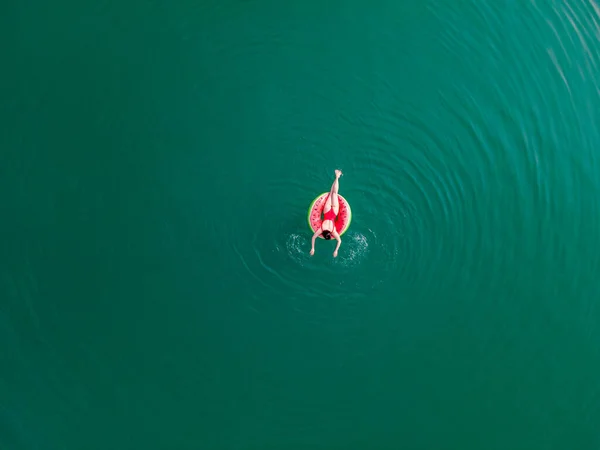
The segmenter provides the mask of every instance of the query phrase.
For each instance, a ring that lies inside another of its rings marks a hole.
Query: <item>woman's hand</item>
[[[337,244],[333,254],[334,257],[337,257],[338,253],[338,250],[341,244],[341,239],[339,235],[335,229],[334,230],[334,236],[337,241]]]
[[[315,232],[312,237],[311,242],[311,249],[310,254],[311,256],[314,255],[315,239],[316,241],[317,236],[321,234],[322,230],[322,229],[320,226]]]

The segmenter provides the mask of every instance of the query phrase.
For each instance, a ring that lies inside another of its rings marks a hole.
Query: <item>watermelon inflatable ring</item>
[[[309,226],[313,233],[321,226],[323,211],[329,192],[326,192],[316,197],[312,202],[308,210],[308,216],[307,218]],[[338,194],[339,204],[339,210],[335,225],[336,230],[340,236],[346,232],[350,225],[352,218],[352,214],[350,206],[346,199],[343,196]],[[324,239],[320,234],[319,238]]]

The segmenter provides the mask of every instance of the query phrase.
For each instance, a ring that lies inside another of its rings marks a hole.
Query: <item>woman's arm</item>
[[[337,257],[338,253],[338,250],[341,244],[341,239],[340,235],[336,232],[334,236],[337,241],[337,244],[333,254],[334,257]]]
[[[320,235],[322,231],[321,227],[319,227],[312,236],[311,247],[310,255],[313,255],[314,253],[314,247],[316,238]]]

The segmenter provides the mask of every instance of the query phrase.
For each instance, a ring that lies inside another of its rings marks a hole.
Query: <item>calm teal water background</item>
[[[593,0],[533,1],[452,0],[351,2],[202,1],[42,2],[32,0],[0,6],[3,69],[0,73],[0,234],[0,449],[502,449],[597,449],[600,444],[600,207],[600,78],[600,7]],[[332,243],[319,241],[312,259],[305,211],[313,198],[329,188],[335,168],[344,170],[340,191],[352,204],[354,219],[335,260]]]

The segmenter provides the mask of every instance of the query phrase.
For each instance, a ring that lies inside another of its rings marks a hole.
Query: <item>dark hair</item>
[[[323,236],[326,240],[330,240],[331,238],[331,232],[328,230],[324,230],[322,234]]]

